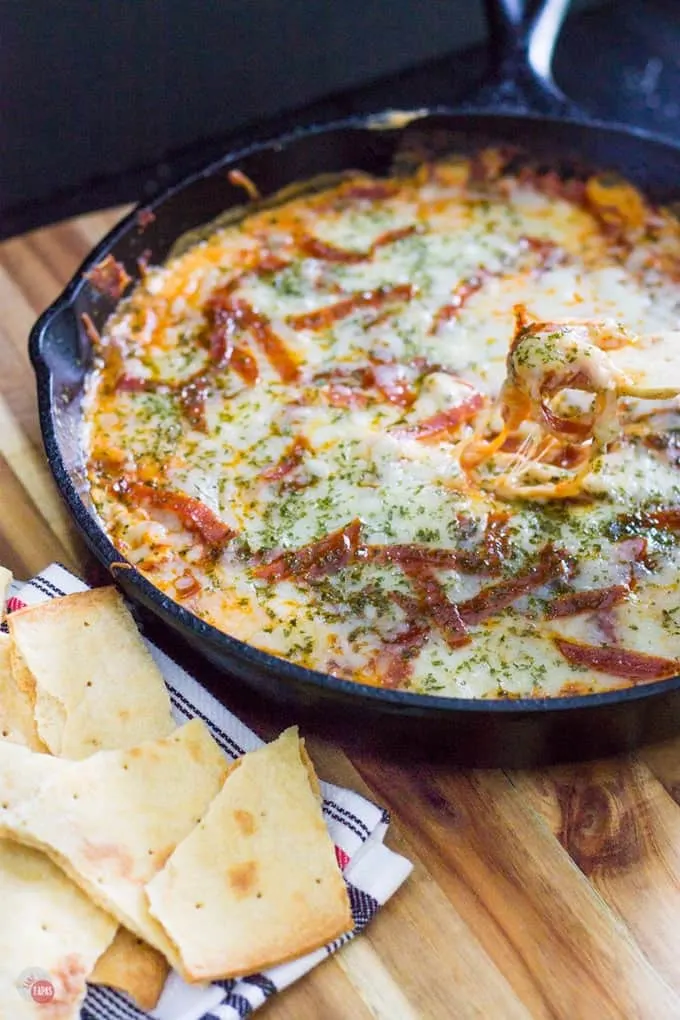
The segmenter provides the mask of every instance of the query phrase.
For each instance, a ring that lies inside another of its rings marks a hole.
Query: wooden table
[[[269,1005],[264,1012],[272,1020],[405,1020],[479,1017],[485,1020],[643,1018],[680,1018],[680,740],[645,749],[634,757],[526,773],[460,772],[445,767],[401,766],[364,751],[348,755],[337,746],[312,738],[311,751],[323,777],[356,788],[390,808],[393,818],[388,842],[415,862],[414,874],[361,937]],[[88,557],[57,495],[43,455],[36,412],[33,377],[27,354],[27,333],[37,315],[55,297],[89,249],[122,213],[118,210],[83,217],[0,244],[0,561],[24,578],[57,558],[75,570],[85,570]],[[266,735],[281,727],[282,717],[263,707],[250,713],[249,722]]]

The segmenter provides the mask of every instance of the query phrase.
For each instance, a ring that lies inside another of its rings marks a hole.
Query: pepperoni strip
[[[584,441],[592,435],[594,424],[593,414],[576,415],[569,417],[560,416],[553,411],[546,401],[541,401],[540,406],[541,415],[549,428],[553,433]]]
[[[643,437],[643,443],[650,449],[665,456],[670,464],[675,467],[680,467],[680,437],[675,433],[668,433],[658,432],[648,434]]]
[[[276,582],[287,579],[314,581],[335,572],[351,563],[356,559],[359,548],[361,525],[360,519],[354,519],[350,524],[328,535],[322,539],[293,551],[283,552],[268,562],[255,566],[254,575],[269,582]]]
[[[519,598],[553,580],[569,577],[573,571],[573,566],[565,553],[549,545],[542,550],[538,562],[524,574],[514,576],[482,589],[477,595],[457,605],[464,624],[477,624],[507,608]]]
[[[411,389],[410,382],[405,373],[405,367],[398,362],[376,362],[373,367],[373,383],[385,400],[394,405],[406,408],[413,404],[416,398],[415,392]]]
[[[185,569],[182,575],[177,578],[174,583],[176,594],[179,599],[184,599],[189,598],[197,594],[202,590],[202,586],[193,573],[189,569]]]
[[[337,368],[330,372],[317,373],[313,378],[313,382],[322,382],[325,396],[331,406],[342,407],[365,407],[369,402],[371,394],[364,391],[377,390],[382,398],[396,406],[408,407],[415,401],[416,395],[411,388],[409,379],[406,373],[407,367],[396,361],[384,362],[376,360],[372,365],[359,366],[351,369]]]
[[[304,235],[298,239],[298,248],[306,255],[319,260],[335,263],[355,264],[370,260],[379,248],[388,245],[411,235],[418,229],[414,224],[404,227],[386,231],[374,240],[366,252],[358,251],[337,247],[311,235]]]
[[[448,597],[443,587],[431,570],[421,564],[401,563],[403,568],[411,583],[420,611],[441,633],[449,647],[453,649],[469,643],[471,639],[458,608]]]
[[[338,408],[346,408],[366,407],[369,402],[368,395],[344,383],[330,383],[326,389],[325,394],[328,402],[330,406]]]
[[[304,455],[309,449],[309,444],[305,437],[296,437],[289,449],[277,463],[264,470],[259,477],[266,481],[278,481],[286,477],[300,465],[304,459]]]
[[[649,530],[665,530],[673,532],[680,531],[680,507],[669,506],[650,510],[641,510],[637,512],[620,515],[611,525],[609,529],[609,536],[617,540],[625,536],[645,541],[639,533]]]
[[[344,318],[356,311],[365,308],[376,308],[389,303],[407,301],[411,300],[416,295],[416,288],[410,284],[400,284],[392,286],[383,286],[372,290],[355,292],[346,298],[334,304],[306,313],[288,316],[287,322],[295,329],[306,329],[315,331],[329,327],[335,322]]]
[[[316,209],[320,211],[335,210],[341,211],[359,203],[372,203],[387,199],[397,192],[400,184],[393,180],[360,180],[354,181],[350,180],[331,191],[326,195],[322,195],[315,205]]]
[[[454,407],[436,414],[413,425],[399,426],[389,429],[390,434],[402,438],[413,438],[419,440],[430,440],[446,435],[474,417],[484,404],[486,398],[480,393],[474,390],[470,396]]]
[[[680,530],[680,507],[668,507],[655,510],[641,515],[646,526],[675,531]]]
[[[390,641],[385,641],[375,661],[375,667],[382,684],[387,687],[403,687],[410,677],[412,672],[415,658],[426,642],[429,636],[430,628],[429,624],[410,619],[407,629]]]
[[[231,367],[250,387],[258,382],[259,376],[257,362],[247,347],[235,345],[234,338],[236,327],[240,320],[231,313],[231,306],[223,302],[223,290],[207,302],[206,315],[210,329],[208,336],[208,365],[187,379],[180,382],[166,382],[162,380],[135,377],[125,374],[122,354],[117,347],[107,344],[103,374],[103,382],[108,389],[120,392],[166,392],[176,397],[183,415],[193,427],[201,431],[208,431],[205,416],[205,404],[213,379],[219,371]],[[288,362],[283,361],[284,371],[288,371]]]
[[[368,253],[340,248],[311,235],[303,235],[297,240],[297,245],[303,254],[309,257],[328,262],[352,264],[362,262],[370,257],[370,248]]]
[[[205,414],[205,402],[210,390],[212,382],[212,374],[210,370],[200,370],[194,375],[183,381],[175,383],[167,383],[162,380],[146,379],[124,375],[118,378],[115,389],[119,392],[161,392],[173,396],[177,399],[181,412],[190,425],[200,431],[207,432],[207,425]]]
[[[575,204],[582,204],[585,200],[585,191],[586,185],[584,181],[576,177],[567,178],[563,177],[555,170],[543,172],[531,166],[523,166],[519,171],[517,178],[519,183],[536,189],[552,198],[562,198]]]
[[[575,615],[585,612],[599,612],[608,610],[626,599],[630,592],[629,585],[622,584],[604,588],[578,591],[566,593],[558,596],[550,602],[546,608],[546,618],[551,619]]]
[[[598,647],[557,637],[553,639],[560,653],[573,665],[584,667],[635,682],[650,682],[676,676],[680,670],[680,662],[628,649]]]
[[[595,613],[592,619],[604,641],[605,644],[612,645],[619,645],[619,635],[617,629],[617,622],[611,610],[604,610]]]
[[[399,185],[395,180],[376,180],[376,181],[349,183],[338,188],[338,197],[352,202],[357,201],[373,202],[386,199],[397,192]]]
[[[480,290],[486,281],[495,275],[482,267],[472,276],[461,281],[454,290],[450,301],[436,312],[430,330],[430,335],[436,334],[440,326],[445,323],[456,319],[469,299]]]
[[[237,534],[216,515],[213,511],[198,500],[185,494],[167,489],[156,488],[148,484],[134,480],[122,479],[115,487],[118,494],[128,501],[175,514],[186,529],[199,535],[202,541],[213,550],[218,549]]]
[[[524,235],[519,238],[519,246],[537,255],[540,263],[537,268],[537,275],[541,275],[542,273],[559,265],[566,261],[568,255],[557,243],[549,239],[530,235]]]
[[[85,277],[94,289],[100,293],[114,300],[118,300],[132,281],[123,264],[117,260],[112,254],[108,254],[102,260],[86,273]]]
[[[268,318],[263,314],[257,312],[245,300],[229,297],[223,290],[215,293],[209,300],[207,306],[208,313],[213,319],[224,337],[224,352],[227,357],[229,342],[235,334],[246,331],[251,333],[282,380],[287,383],[295,382],[299,376],[299,366],[281,339],[272,328]]]
[[[393,563],[401,566],[422,565],[426,567],[436,567],[442,569],[453,569],[459,565],[459,555],[455,550],[438,548],[415,544],[396,544],[394,545],[370,545],[363,547],[363,554],[369,560],[380,563]]]
[[[511,553],[511,541],[510,518],[508,514],[498,511],[493,511],[488,514],[484,536],[484,550],[482,556],[482,566],[488,571],[500,571]]]
[[[357,407],[365,407],[369,402],[369,394],[365,392],[374,386],[374,374],[371,365],[365,365],[349,368],[337,367],[332,370],[318,373],[313,376],[312,383],[321,384],[321,391],[328,402],[331,406],[344,408]]]
[[[246,385],[253,386],[259,381],[259,370],[256,360],[250,351],[247,346],[234,346],[230,361],[230,365],[243,380]]]
[[[179,404],[183,415],[192,426],[202,432],[207,432],[207,423],[205,413],[205,402],[210,389],[210,380],[205,375],[199,374],[180,387],[178,392]]]
[[[242,268],[216,290],[208,301],[208,305],[214,300],[222,302],[237,289],[244,279],[250,276],[260,277],[282,271],[291,263],[266,249],[244,253],[242,257]]]
[[[123,374],[117,380],[115,384],[115,390],[119,392],[153,392],[160,388],[163,384],[151,379],[147,379],[130,376]]]
[[[259,380],[259,373],[257,363],[247,347],[235,344],[230,321],[217,312],[209,311],[209,317],[212,321],[213,327],[208,337],[209,353],[209,360],[215,368],[222,369],[229,367],[233,368],[242,378],[247,385],[254,385]]]

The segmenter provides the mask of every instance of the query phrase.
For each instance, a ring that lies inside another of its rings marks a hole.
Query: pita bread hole
[[[199,910],[204,908],[205,904],[201,902],[197,902],[199,903],[195,903],[195,909]]]
[[[256,884],[258,867],[256,861],[252,860],[236,865],[229,869],[227,875],[229,883],[234,893],[237,898],[243,898],[251,894]]]

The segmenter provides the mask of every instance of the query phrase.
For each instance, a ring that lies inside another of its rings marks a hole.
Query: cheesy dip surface
[[[605,690],[674,676],[680,659],[680,418],[677,401],[614,396],[615,429],[602,438],[584,424],[599,398],[573,374],[561,389],[546,389],[542,423],[531,420],[504,434],[499,394],[508,374],[508,352],[528,323],[597,322],[596,345],[604,351],[675,329],[680,301],[680,231],[671,213],[649,206],[631,186],[609,177],[563,182],[553,173],[507,171],[500,153],[488,150],[473,158],[423,165],[414,176],[383,180],[353,174],[335,186],[260,210],[214,232],[162,266],[148,269],[105,326],[87,384],[85,444],[92,499],[114,546],[155,585],[200,617],[243,641],[304,666],[358,682],[466,698],[551,696]],[[532,357],[553,349],[563,327],[535,330]],[[110,262],[97,268],[108,282],[117,275]],[[471,456],[480,445],[494,456]]]

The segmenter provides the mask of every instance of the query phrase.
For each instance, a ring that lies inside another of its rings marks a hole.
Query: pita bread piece
[[[142,1010],[149,1011],[155,1007],[159,999],[169,972],[169,965],[160,953],[125,928],[120,926],[113,941],[96,963],[94,970],[88,978],[88,983],[108,986],[129,995]]]
[[[36,795],[45,781],[50,780],[72,768],[74,763],[31,751],[27,747],[8,741],[0,741],[0,838],[12,834],[5,827],[5,823],[12,824],[15,812],[22,809],[25,804]]]
[[[226,759],[203,723],[194,719],[168,737],[129,749],[100,752],[80,761],[66,761],[45,755],[32,755],[56,767],[53,775],[42,783],[36,795],[0,814],[0,825],[14,839],[45,851],[98,905],[116,917],[127,928],[160,951],[175,966],[177,953],[160,925],[149,914],[143,887],[162,867],[178,843],[188,835],[222,787],[227,770]],[[0,747],[22,752],[8,743]]]
[[[118,926],[115,920],[100,909],[43,854],[7,840],[0,840],[0,899],[3,921],[0,925],[0,1017],[7,1020],[77,1020],[86,990],[86,977],[111,941]],[[42,977],[48,978],[53,987],[53,997],[49,1003],[36,1001],[28,991],[31,981]]]
[[[352,928],[352,919],[347,891],[310,777],[296,727],[285,731],[276,741],[243,757],[230,775],[199,826],[178,846],[161,872],[146,886],[150,909],[176,945],[182,960],[182,970],[193,982],[247,975],[309,952]]]
[[[109,985],[127,993],[144,1009],[149,1010],[155,1006],[164,985],[169,968],[163,956],[123,928],[119,928],[115,938],[97,962],[94,972],[86,979],[90,982]],[[36,794],[42,782],[55,774],[54,760],[48,756],[32,754],[24,747],[11,747],[3,751],[0,747],[0,833],[2,833],[2,815]],[[49,903],[56,872],[58,891],[69,884],[77,906],[86,895],[45,855],[24,846],[23,850],[29,862],[41,856],[45,875],[42,892]],[[0,839],[0,888],[3,881],[3,850],[8,846],[18,846]],[[55,766],[57,770],[70,767],[75,763],[64,762]],[[0,954],[2,950],[2,927],[0,923]],[[93,906],[94,913],[99,913],[99,909]],[[46,1017],[44,1005],[41,1016]],[[0,1017],[6,1016],[0,1008]],[[9,643],[10,639],[0,636]]]
[[[22,705],[24,714],[30,713],[30,722],[32,738],[29,745],[34,750],[49,753],[46,742],[39,735],[35,717],[36,683],[14,641],[10,638],[11,644],[10,659],[11,663],[11,671],[15,689]],[[51,716],[55,730],[55,739],[60,739],[59,735],[65,719],[65,713],[62,705],[50,696],[43,693],[43,703],[47,698],[52,702],[53,712]]]
[[[12,581],[12,573],[6,568],[0,565],[0,623],[4,620],[9,588]]]
[[[162,676],[146,647],[129,612],[115,588],[107,587],[77,593],[20,610],[9,617],[8,625],[17,649],[27,668],[29,677],[22,680],[23,687],[34,686],[34,710],[39,736],[52,754],[75,759],[83,758],[99,750],[127,747],[168,735],[175,727],[171,714],[169,698]]]
[[[10,741],[28,746],[34,750],[44,750],[44,746],[38,737],[30,698],[18,684],[13,668],[12,641],[7,635],[0,633],[0,741]]]

